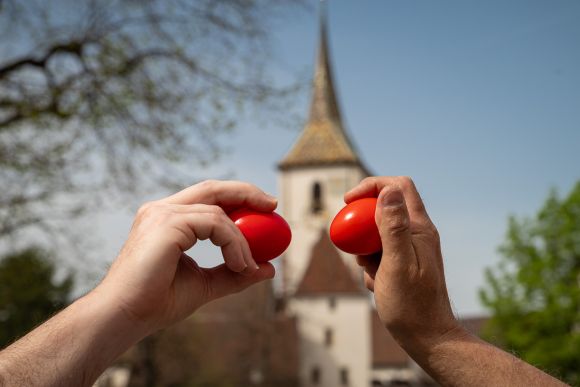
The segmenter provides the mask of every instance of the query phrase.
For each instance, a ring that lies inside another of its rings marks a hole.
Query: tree
[[[73,280],[70,275],[58,282],[54,280],[55,268],[48,254],[38,249],[30,248],[22,251],[8,255],[0,259],[0,348],[3,348],[16,339],[22,336],[63,308],[69,303]]]
[[[503,259],[495,269],[486,269],[487,286],[479,292],[483,303],[493,314],[486,328],[486,337],[504,348],[513,351],[527,361],[553,374],[574,385],[580,385],[580,181],[565,198],[561,198],[553,191],[535,218],[520,220],[510,218],[506,241],[500,248]]]
[[[233,130],[244,113],[260,111],[275,116],[285,111],[287,95],[294,90],[293,81],[286,85],[273,84],[266,65],[269,54],[269,25],[281,15],[281,10],[295,6],[301,1],[239,0],[70,0],[40,1],[0,0],[0,186],[0,235],[4,237],[32,226],[49,232],[52,219],[69,219],[87,207],[87,199],[115,193],[131,193],[154,187],[170,187],[192,181],[191,167],[208,165],[220,154],[222,137]],[[187,177],[175,166],[188,164]]]

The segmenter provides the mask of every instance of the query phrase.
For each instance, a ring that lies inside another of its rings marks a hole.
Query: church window
[[[325,331],[325,344],[328,348],[329,347],[333,344],[333,333],[332,329],[328,328]]]
[[[341,385],[344,386],[348,386],[349,384],[349,373],[347,368],[344,367],[340,369],[340,377]]]
[[[312,384],[317,385],[320,383],[321,377],[321,372],[319,367],[317,366],[316,366],[312,368],[311,373],[311,380]]]
[[[312,187],[312,194],[311,211],[313,214],[317,214],[321,212],[323,208],[322,201],[322,187],[320,183],[319,182],[315,182]]]
[[[329,300],[329,306],[330,310],[332,310],[336,309],[336,297],[330,297]]]

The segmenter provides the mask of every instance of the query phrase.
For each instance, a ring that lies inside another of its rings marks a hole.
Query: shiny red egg
[[[290,227],[283,217],[273,212],[269,213],[256,211],[245,209],[239,209],[229,214],[229,216],[240,230],[248,242],[253,257],[256,262],[265,262],[273,259],[279,256],[286,250],[290,243],[292,237]]]
[[[330,226],[330,237],[333,243],[341,250],[348,253],[358,255],[369,255],[381,251],[382,247],[380,236],[375,220],[375,211],[377,200],[376,198],[364,198],[352,202],[345,206],[335,217]]]

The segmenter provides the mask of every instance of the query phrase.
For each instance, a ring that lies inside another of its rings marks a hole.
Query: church
[[[278,210],[289,223],[293,233],[292,244],[278,261],[278,281],[261,283],[241,293],[210,303],[187,320],[138,344],[99,380],[97,386],[237,386],[318,387],[427,386],[435,384],[404,352],[380,322],[370,294],[364,286],[362,269],[356,265],[355,257],[340,251],[330,241],[328,228],[334,216],[344,205],[343,194],[370,174],[343,123],[332,71],[326,16],[322,11],[320,21],[320,34],[308,115],[298,139],[278,164]],[[485,320],[477,318],[463,321],[464,325],[476,335]]]
[[[412,366],[404,352],[382,326],[362,279],[362,269],[356,265],[355,257],[340,251],[330,241],[328,230],[333,217],[344,205],[343,194],[371,173],[364,164],[343,123],[332,71],[325,11],[321,14],[319,43],[313,81],[309,114],[300,136],[289,152],[278,164],[280,211],[289,223],[293,232],[293,242],[281,258],[282,285],[281,293],[286,305],[286,313],[296,318],[299,344],[299,380],[301,386],[354,386],[389,385],[394,382],[417,385],[423,384],[424,374]]]
[[[293,241],[281,259],[282,280],[280,297],[284,302],[284,313],[295,319],[298,343],[298,381],[300,386],[351,386],[355,387],[405,385],[420,386],[433,384],[432,380],[408,357],[382,325],[375,310],[369,293],[363,284],[363,274],[354,257],[339,250],[330,242],[329,225],[333,218],[344,206],[343,194],[371,174],[354,145],[343,122],[333,76],[325,11],[321,11],[319,43],[313,80],[308,118],[298,139],[278,165],[278,194],[280,198],[279,210],[289,223],[293,233]],[[483,322],[481,318],[463,322],[471,330],[478,334]]]

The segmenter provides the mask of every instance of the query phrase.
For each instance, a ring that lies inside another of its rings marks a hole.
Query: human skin
[[[375,219],[382,241],[382,252],[377,255],[356,257],[358,264],[363,267],[366,287],[373,292],[378,314],[382,322],[405,351],[427,372],[443,386],[561,386],[565,384],[536,368],[472,335],[463,328],[453,315],[446,286],[439,234],[428,215],[422,200],[412,180],[407,177],[369,177],[344,195],[346,204],[364,197],[378,197]]]
[[[127,241],[103,281],[92,291],[0,353],[0,386],[91,386],[99,375],[124,351],[143,338],[188,316],[203,304],[274,276],[274,269],[270,263],[255,265],[246,241],[224,211],[242,207],[263,211],[273,211],[277,201],[248,183],[209,181],[191,187],[167,198],[146,204],[138,212]],[[415,361],[443,386],[558,386],[563,384],[545,373],[471,335],[461,327],[452,313],[445,283],[439,237],[411,180],[399,177],[375,177],[366,179],[344,196],[346,203],[364,197],[379,197],[375,217],[382,239],[382,255],[358,257],[357,262],[364,267],[366,286],[373,291],[379,316],[386,327]],[[209,239],[221,248],[225,263],[212,269],[202,269],[185,252],[200,239]]]
[[[223,210],[244,207],[260,211],[273,211],[277,204],[275,199],[250,184],[238,182],[207,181],[188,188],[172,196],[143,205],[137,214],[126,243],[102,282],[92,291],[24,337],[0,352],[0,386],[90,386],[105,369],[121,354],[141,339],[188,316],[205,303],[217,298],[240,291],[251,285],[273,277],[275,268],[269,263],[255,265],[246,240]],[[209,269],[200,268],[185,252],[202,239],[209,239],[221,248],[225,264]]]

